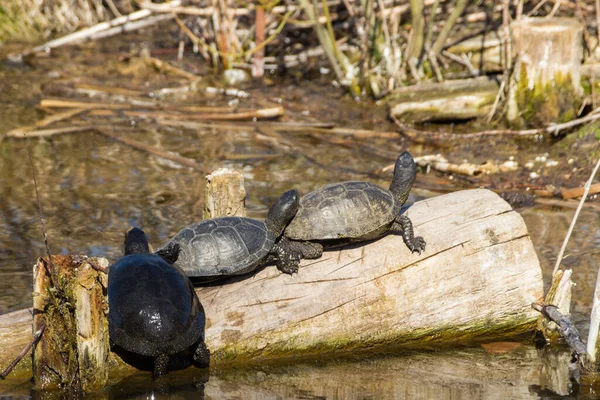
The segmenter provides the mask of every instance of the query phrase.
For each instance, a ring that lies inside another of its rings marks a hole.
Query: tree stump
[[[244,176],[239,172],[225,168],[221,168],[206,176],[205,203],[203,211],[203,219],[228,216],[235,216],[246,217],[246,212],[245,203],[246,193],[244,185]]]
[[[108,360],[110,351],[106,313],[108,306],[106,299],[107,275],[99,270],[108,266],[105,259],[90,258],[83,256],[58,255],[53,257],[50,264],[46,258],[40,258],[34,268],[34,307],[33,328],[34,332],[45,325],[45,331],[33,352],[33,375],[36,389],[67,389],[77,391],[88,391],[102,388],[108,381]]]
[[[509,86],[509,97],[507,105],[507,119],[511,122],[535,127],[544,126],[552,122],[563,122],[575,118],[580,104],[580,98],[583,92],[580,82],[581,76],[581,64],[583,57],[583,26],[574,18],[525,18],[511,23],[512,56],[516,57],[515,66]]]

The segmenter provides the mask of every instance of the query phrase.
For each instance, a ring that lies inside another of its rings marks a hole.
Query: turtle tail
[[[124,251],[125,255],[143,253],[149,253],[149,244],[144,231],[136,227],[133,227],[126,233],[124,242],[125,246],[125,250]]]
[[[404,204],[407,200],[412,186],[416,177],[416,165],[412,156],[408,152],[404,151],[398,157],[395,165],[393,178],[389,189],[400,204]]]

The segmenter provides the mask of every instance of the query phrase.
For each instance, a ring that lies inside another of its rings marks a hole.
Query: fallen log
[[[388,98],[387,102],[390,109],[390,114],[401,121],[419,122],[436,121],[465,120],[485,116],[490,112],[499,89],[499,85],[496,80],[485,77],[479,78],[433,83],[412,86],[395,90]]]
[[[533,328],[538,314],[530,304],[542,300],[543,294],[541,269],[523,219],[503,200],[491,191],[479,189],[458,192],[417,202],[407,212],[415,227],[415,232],[427,240],[427,250],[420,255],[410,253],[399,236],[390,235],[370,243],[326,252],[320,260],[303,260],[299,273],[292,276],[282,274],[273,267],[267,267],[250,277],[237,277],[224,285],[196,288],[207,315],[206,342],[211,351],[214,365],[234,361],[257,360],[305,354],[317,354],[339,350],[347,351],[387,344],[407,344],[420,345],[476,338],[486,338],[518,334]],[[0,367],[9,364],[31,338],[31,314],[26,310],[0,316]],[[134,370],[114,367],[110,370],[112,381],[118,373],[120,378]],[[27,363],[19,367],[22,372],[27,370]]]

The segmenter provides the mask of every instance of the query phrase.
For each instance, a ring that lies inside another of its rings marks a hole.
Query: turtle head
[[[180,246],[178,243],[170,242],[165,246],[154,253],[158,255],[170,264],[174,264],[177,260],[179,256],[180,252]]]
[[[400,204],[404,204],[407,200],[412,186],[416,177],[416,165],[414,159],[408,152],[404,151],[399,155],[395,164],[394,173],[391,185],[390,186],[390,190],[396,199]]]
[[[133,227],[126,233],[124,242],[125,246],[125,255],[141,253],[149,253],[149,244],[144,231],[136,227]]]
[[[285,228],[294,217],[299,207],[299,195],[297,190],[293,189],[284,193],[268,211],[265,222],[269,230],[273,232],[276,237],[280,237]]]

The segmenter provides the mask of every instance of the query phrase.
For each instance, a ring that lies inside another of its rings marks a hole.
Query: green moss
[[[520,69],[520,74],[516,90],[516,99],[521,119],[518,124],[523,127],[539,127],[546,126],[551,123],[557,123],[566,122],[576,118],[577,113],[581,103],[581,97],[575,90],[572,84],[572,79],[570,74],[565,75],[558,73],[554,76],[554,81],[543,84],[539,80],[534,85],[532,89],[529,88],[529,82],[527,69],[523,64]]]
[[[269,342],[267,337],[240,343],[233,343],[213,353],[214,359],[220,362],[230,362],[235,363],[302,356],[311,356],[330,353],[366,350],[373,347],[384,348],[388,346],[403,346],[415,348],[460,341],[469,341],[484,337],[488,339],[497,337],[516,336],[532,330],[535,325],[536,318],[523,315],[517,315],[499,320],[481,320],[469,325],[465,325],[459,328],[455,326],[439,326],[426,329],[418,329],[406,332],[396,330],[392,327],[382,326],[379,335],[360,338],[353,336],[333,336],[326,340],[312,345],[306,336],[301,334],[290,334],[287,340],[278,344],[271,343],[267,346],[261,345],[261,341]],[[277,332],[276,337],[285,336],[286,332]],[[297,326],[289,330],[297,332]]]

